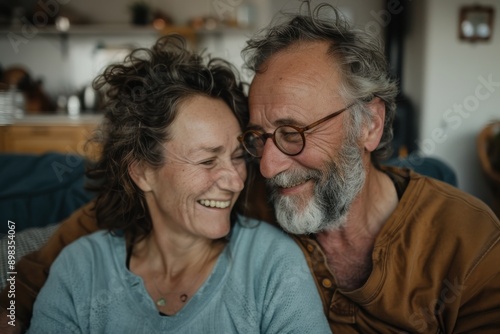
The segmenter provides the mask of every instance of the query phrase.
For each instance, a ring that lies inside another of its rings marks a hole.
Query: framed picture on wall
[[[494,18],[494,7],[476,5],[474,6],[465,6],[460,9],[459,24],[459,37],[461,40],[473,42],[478,41],[488,41],[492,37]]]

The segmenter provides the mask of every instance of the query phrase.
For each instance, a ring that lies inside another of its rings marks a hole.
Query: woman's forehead
[[[238,144],[237,137],[241,132],[240,126],[232,110],[222,100],[202,97],[202,98],[192,101],[181,106],[175,120],[170,127],[170,141],[171,146],[181,148],[187,154],[192,154],[195,152],[211,152],[216,153],[226,149],[231,149]]]

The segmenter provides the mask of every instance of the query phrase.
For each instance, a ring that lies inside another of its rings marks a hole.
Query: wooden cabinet
[[[1,152],[17,153],[28,153],[39,154],[49,152],[71,153],[93,158],[95,158],[98,151],[95,144],[88,143],[88,140],[100,121],[99,117],[80,119],[67,119],[60,117],[51,119],[49,115],[41,122],[36,121],[43,117],[39,115],[38,119],[30,118],[8,125],[0,126],[0,148]]]

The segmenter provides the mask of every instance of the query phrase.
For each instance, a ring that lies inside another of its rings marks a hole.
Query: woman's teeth
[[[198,202],[204,206],[214,208],[226,208],[230,206],[231,202],[232,201],[226,201],[208,200],[201,200]]]

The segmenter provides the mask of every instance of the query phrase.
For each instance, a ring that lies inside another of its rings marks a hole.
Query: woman
[[[132,52],[123,64],[111,66],[95,81],[97,88],[107,88],[108,104],[100,140],[103,150],[100,160],[89,175],[101,182],[95,208],[99,226],[107,230],[82,238],[65,248],[52,266],[48,280],[36,300],[30,329],[31,333],[63,331],[67,333],[79,332],[146,333],[164,332],[175,333],[330,333],[321,302],[301,251],[292,240],[274,227],[236,214],[233,208],[246,180],[245,155],[237,140],[247,121],[248,113],[246,96],[231,67],[221,60],[212,60],[205,64],[200,56],[187,52],[182,38],[170,36],[160,39],[151,50],[141,49]]]

